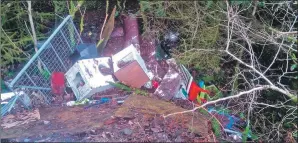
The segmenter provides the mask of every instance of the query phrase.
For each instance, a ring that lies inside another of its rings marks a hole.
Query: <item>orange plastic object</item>
[[[204,92],[208,94],[209,94],[211,93],[207,90],[205,90],[201,88],[193,81],[192,82],[190,88],[189,95],[189,99],[190,101],[194,101],[197,97],[200,92]]]
[[[65,87],[65,82],[64,73],[62,72],[53,72],[51,76],[51,87],[52,93],[58,95],[62,95],[64,93]]]

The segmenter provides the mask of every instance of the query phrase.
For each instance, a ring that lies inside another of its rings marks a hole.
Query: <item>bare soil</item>
[[[124,104],[120,105],[109,103],[92,107],[86,109],[82,106],[72,107],[57,107],[39,108],[40,120],[31,123],[2,130],[1,141],[19,141],[38,141],[36,142],[45,141],[66,142],[79,141],[88,142],[95,141],[99,142],[106,141],[156,141],[179,142],[186,141],[190,142],[215,141],[210,136],[210,127],[208,127],[208,118],[210,117],[198,113],[192,114],[181,114],[164,118],[163,115],[174,112],[182,111],[186,110],[171,103],[149,97],[146,97],[138,95],[129,95]]]

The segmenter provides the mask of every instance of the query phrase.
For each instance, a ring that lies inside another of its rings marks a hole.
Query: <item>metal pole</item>
[[[11,97],[13,98],[9,100],[8,104],[7,104],[3,107],[1,109],[1,116],[4,116],[8,111],[9,113],[17,100],[19,96],[19,92],[18,94],[15,90],[8,86],[8,87],[15,95],[15,97]],[[6,82],[5,83],[7,86]]]
[[[51,43],[50,44],[50,45],[53,50],[55,54],[58,58],[58,59],[61,63],[65,70],[66,72],[67,70],[67,69],[59,56],[55,50]]]
[[[30,86],[26,86],[20,85],[22,86],[15,86],[21,88],[26,88],[38,90],[51,90],[51,88],[39,87]]]

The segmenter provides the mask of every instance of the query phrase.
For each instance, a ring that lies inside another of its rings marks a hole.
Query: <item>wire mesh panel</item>
[[[50,80],[51,73],[56,72],[62,72],[66,73],[71,66],[69,61],[68,63],[68,58],[73,52],[76,46],[80,43],[83,43],[78,32],[73,23],[71,16],[67,16],[63,21],[37,52],[11,82],[10,81],[9,87],[14,90],[24,90],[31,99],[36,98],[42,98],[46,103],[50,103],[52,99],[51,87]]]

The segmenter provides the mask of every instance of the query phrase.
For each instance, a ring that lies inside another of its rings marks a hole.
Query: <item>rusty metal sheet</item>
[[[116,72],[114,74],[118,80],[127,85],[136,88],[141,88],[144,84],[150,80],[149,78],[138,63],[137,61],[134,61],[124,67],[120,69]]]

